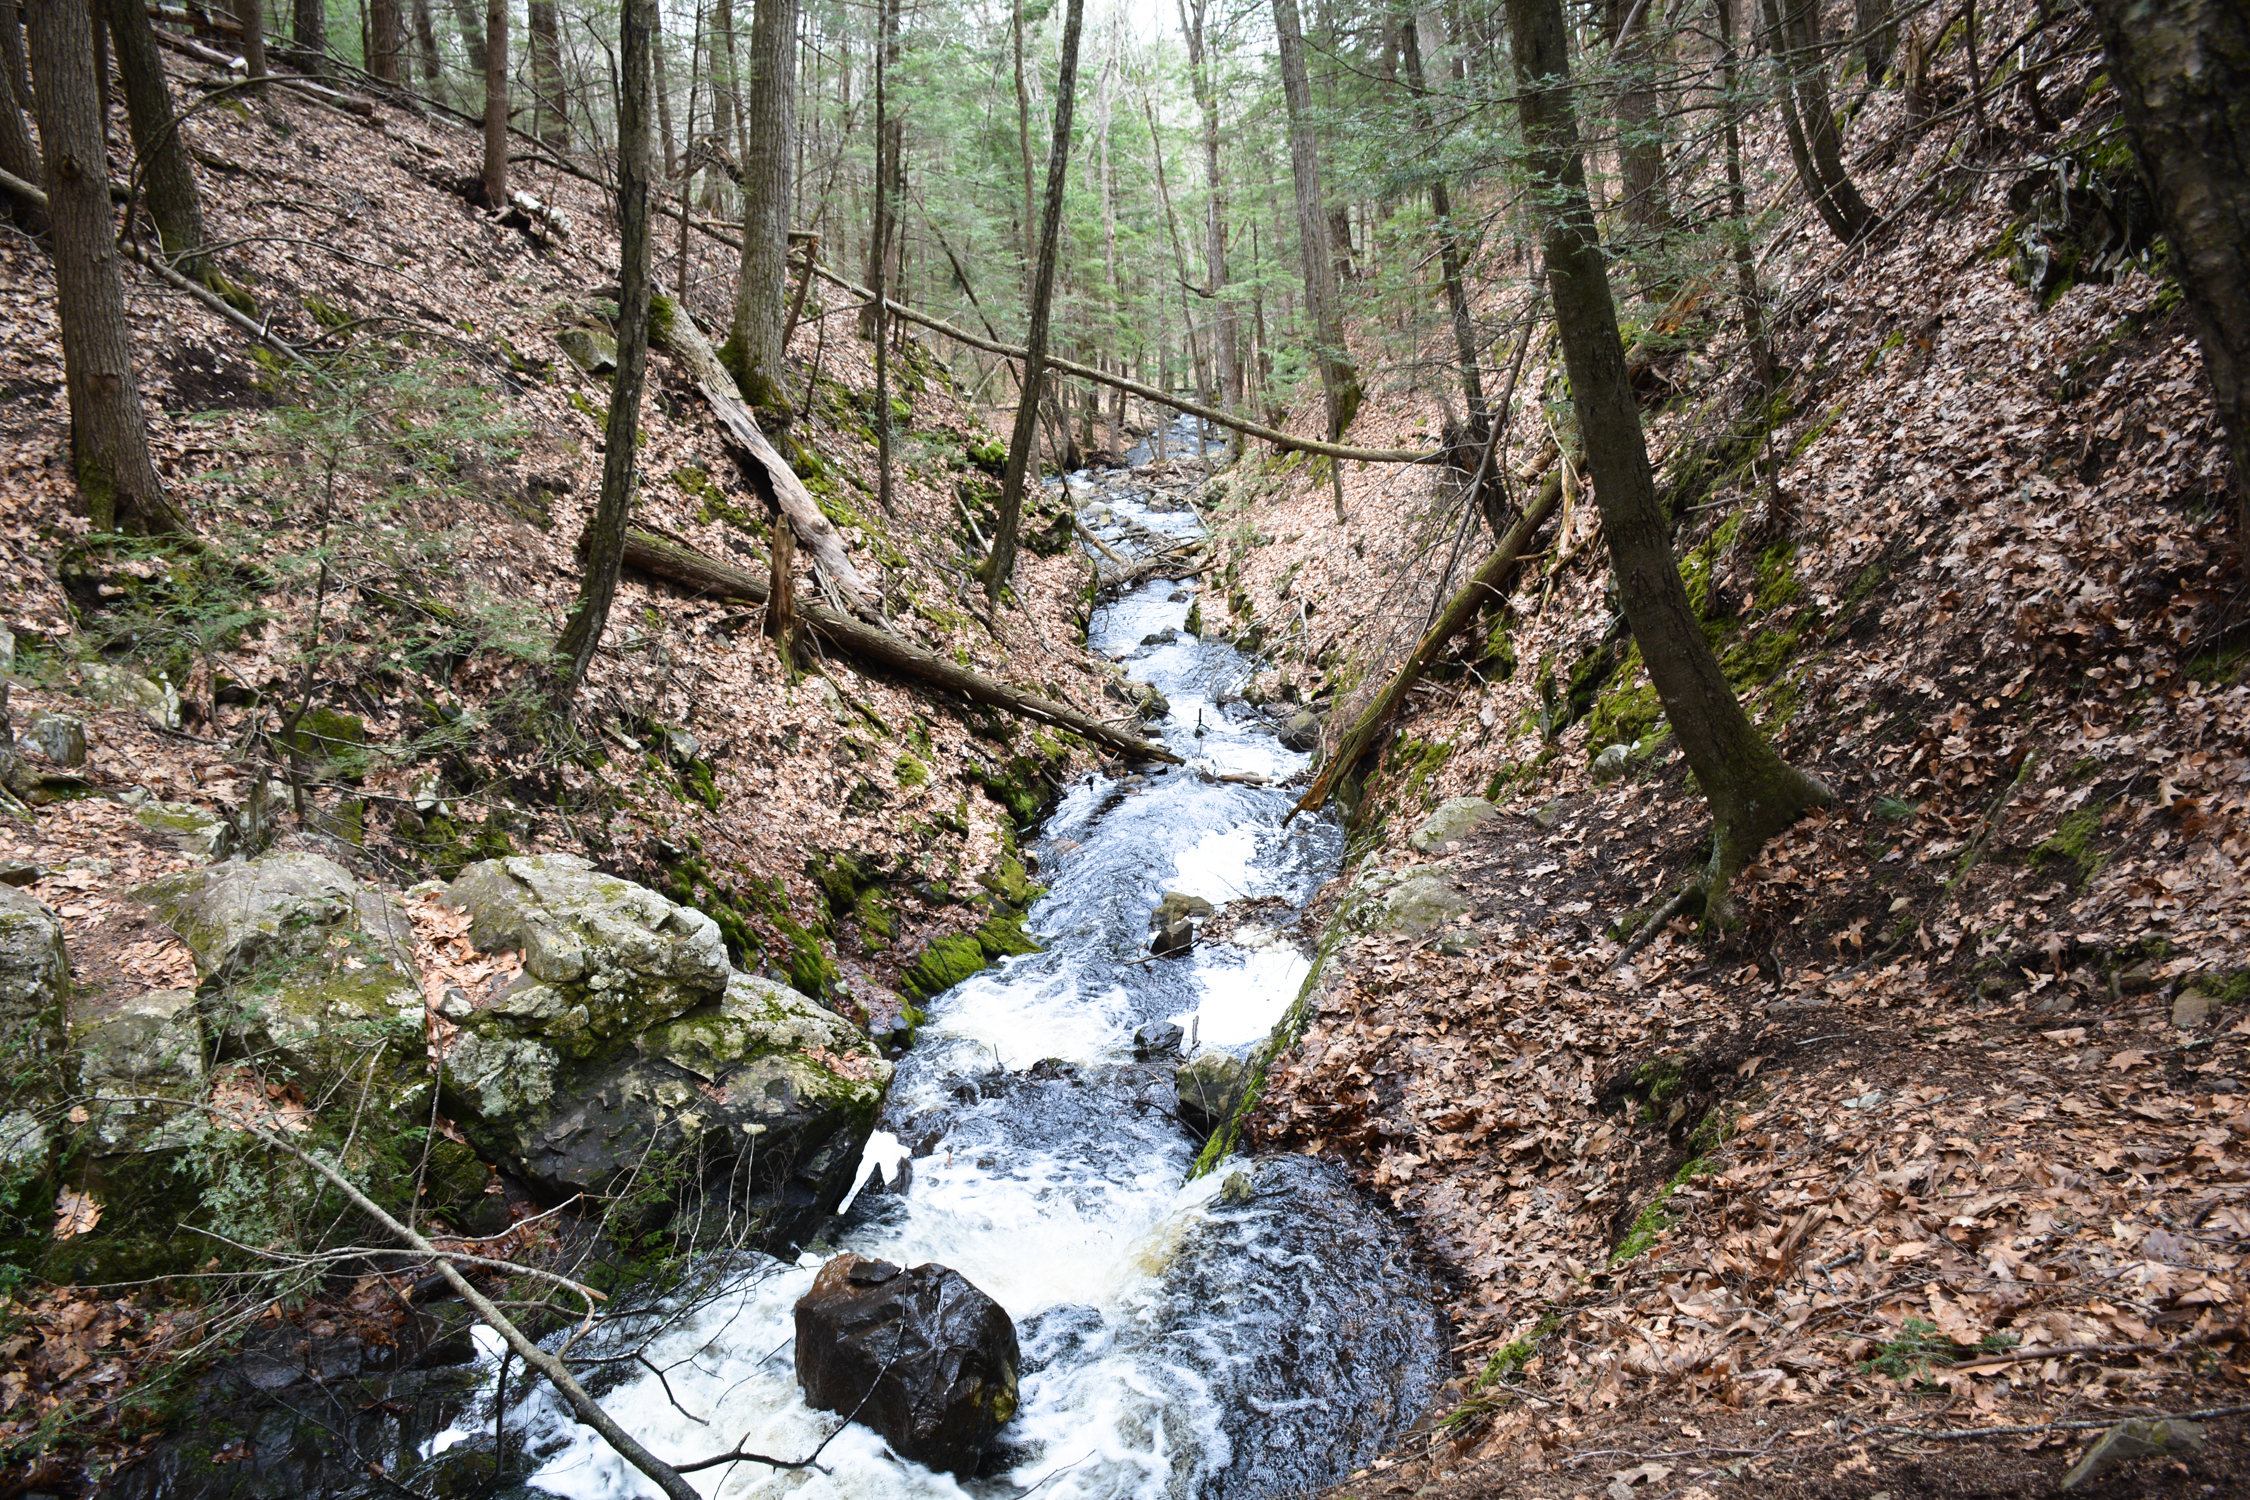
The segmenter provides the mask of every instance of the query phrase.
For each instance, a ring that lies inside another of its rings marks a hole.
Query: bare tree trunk
[[[679,175],[679,140],[676,133],[671,87],[671,68],[667,58],[659,14],[655,62],[655,93],[665,181],[671,183]]]
[[[484,145],[482,177],[488,207],[495,212],[501,211],[508,200],[509,17],[508,0],[487,0],[483,47],[484,111]]]
[[[486,74],[487,60],[484,16],[473,0],[450,0],[451,8],[464,50],[470,75],[475,81],[474,89],[481,91]]]
[[[98,109],[89,0],[25,0],[46,190],[52,224],[58,312],[70,411],[74,471],[97,531],[184,532],[185,521],[165,495],[151,456],[120,281],[106,152]]]
[[[1230,411],[1240,410],[1243,399],[1239,322],[1234,303],[1225,289],[1229,278],[1227,259],[1227,195],[1221,168],[1220,121],[1213,62],[1205,30],[1211,0],[1180,0],[1179,11],[1188,49],[1191,88],[1201,116],[1206,200],[1205,231],[1205,280],[1213,314],[1209,332],[1219,405]]]
[[[1867,83],[1872,86],[1881,84],[1890,70],[1897,44],[1897,33],[1892,0],[1855,0],[1855,23],[1860,36]]]
[[[2229,441],[2239,543],[2250,553],[2250,16],[2236,0],[2092,0],[2139,165],[2149,184],[2171,252],[2170,264],[2195,315],[2203,361]]]
[[[543,144],[558,152],[569,149],[570,129],[565,105],[558,18],[555,0],[528,0],[529,55],[534,96],[533,133]]]
[[[1451,203],[1444,177],[1432,175],[1430,196],[1442,274],[1452,323],[1471,444],[1481,448],[1489,429],[1471,310],[1465,287],[1462,255],[1452,220]],[[1426,144],[1435,145],[1436,129],[1427,101],[1428,87],[1419,37],[1419,25],[1411,3],[1402,7],[1398,16],[1404,72],[1412,93],[1416,129]]]
[[[1727,921],[1727,884],[1767,840],[1831,797],[1825,785],[1787,765],[1769,746],[1737,702],[1686,593],[1657,498],[1639,415],[1629,384],[1599,233],[1586,195],[1584,166],[1569,89],[1568,42],[1560,0],[1506,0],[1527,169],[1545,219],[1542,237],[1550,292],[1621,605],[1673,730],[1714,815],[1714,852],[1704,880],[1708,917],[1717,926]]]
[[[656,0],[625,0],[621,22],[621,97],[619,102],[618,207],[621,248],[617,362],[606,430],[603,476],[596,512],[586,531],[584,568],[577,603],[554,651],[557,678],[554,707],[565,709],[584,678],[606,625],[624,552],[647,360],[651,297],[651,68]]]
[[[1659,237],[1673,228],[1665,166],[1665,134],[1663,114],[1653,75],[1655,57],[1650,28],[1662,9],[1648,0],[1605,0],[1603,24],[1612,49],[1612,59],[1625,73],[1617,98],[1618,154],[1625,222],[1647,238]]]
[[[326,13],[324,0],[294,0],[292,15],[292,44],[299,56],[298,66],[313,75],[325,75],[329,70],[327,55]]]
[[[1763,400],[1770,400],[1776,380],[1775,360],[1763,324],[1762,298],[1758,283],[1742,161],[1737,93],[1738,60],[1734,37],[1732,9],[1736,0],[1713,0],[1721,46],[1721,112],[1729,220],[1726,232],[1729,238],[1746,339],[1752,355],[1753,373]]]
[[[207,240],[186,140],[175,112],[150,18],[141,0],[103,0],[126,98],[130,130],[151,215],[166,253],[183,275],[201,281],[208,273],[204,250]]]
[[[890,400],[888,378],[889,327],[887,294],[888,247],[896,201],[889,157],[890,130],[888,78],[895,59],[900,0],[883,0],[881,31],[875,54],[875,201],[869,260],[872,290],[872,327],[879,471],[877,499],[886,514],[893,510]]]
[[[417,70],[425,90],[434,97],[442,97],[442,75],[439,47],[429,0],[411,0]]]
[[[1054,126],[1029,314],[1021,393],[1002,483],[991,553],[987,561],[985,583],[988,597],[996,603],[1013,572],[1027,471],[1036,434],[1037,405],[1046,381],[1046,353],[1050,309],[1058,255],[1076,85],[1076,74],[1084,5],[1082,0],[1068,0],[1055,96]]]
[[[743,237],[732,329],[721,354],[750,405],[784,424],[794,412],[786,385],[783,346],[795,128],[797,0],[756,0],[749,49],[747,92],[743,107],[746,141],[743,163]]]
[[[244,59],[251,92],[262,92],[261,82],[270,75],[265,40],[265,18],[262,0],[236,0],[244,48]]]
[[[375,80],[395,85],[401,83],[400,55],[403,49],[403,30],[400,0],[368,0],[368,26],[367,71]]]
[[[1024,284],[1028,298],[1033,277],[1032,267],[1036,258],[1034,172],[1029,129],[1029,97],[1025,71],[1025,20],[1022,0],[1012,0],[1012,38],[1015,100],[1017,108],[1017,138],[1022,191],[1022,212],[1020,223],[1021,262],[1024,268]]]
[[[1839,135],[1828,99],[1825,59],[1821,49],[1816,0],[1763,0],[1769,40],[1784,78],[1779,100],[1794,165],[1822,220],[1842,243],[1854,244],[1873,227],[1875,216],[1843,169]]]
[[[16,0],[0,0],[0,137],[0,168],[29,183],[40,183],[44,174],[37,147],[27,127],[24,112],[32,106]],[[26,234],[41,235],[48,230],[47,212],[26,201],[10,197],[10,220]]]
[[[1326,401],[1329,440],[1338,441],[1356,414],[1362,396],[1358,373],[1345,350],[1328,238],[1329,230],[1321,205],[1321,179],[1308,76],[1296,0],[1272,0],[1284,89],[1308,320]]]

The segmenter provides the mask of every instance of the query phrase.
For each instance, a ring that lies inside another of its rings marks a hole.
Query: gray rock
[[[221,1053],[270,1059],[300,1078],[309,1099],[346,1078],[408,1075],[413,1081],[383,1097],[386,1108],[428,1107],[422,1071],[424,1003],[411,960],[412,930],[393,900],[359,884],[342,867],[318,855],[285,852],[247,861],[237,858],[167,878],[135,891],[189,947],[205,980],[200,999],[203,1021]]]
[[[2181,1419],[2139,1419],[2124,1421],[2106,1430],[2093,1447],[2068,1471],[2059,1487],[2067,1492],[2096,1479],[2125,1462],[2142,1457],[2168,1455],[2201,1450],[2206,1440],[2202,1425]]]
[[[1147,1061],[1153,1058],[1176,1056],[1185,1043],[1185,1034],[1178,1025],[1168,1022],[1151,1022],[1137,1029],[1134,1034],[1134,1055],[1137,1061]]]
[[[1206,1051],[1176,1070],[1175,1081],[1180,1121],[1199,1135],[1209,1136],[1228,1121],[1240,1103],[1247,1085],[1248,1066],[1243,1059],[1222,1051]]]
[[[1542,805],[1529,814],[1532,821],[1541,829],[1551,829],[1557,825],[1565,811],[1563,802],[1556,800]]]
[[[1300,709],[1287,720],[1276,736],[1284,748],[1298,752],[1309,752],[1318,745],[1322,724],[1321,716],[1308,709]]]
[[[183,852],[208,861],[222,858],[230,851],[234,841],[234,831],[227,821],[217,814],[190,804],[149,799],[133,808],[135,819],[143,826],[169,837]]]
[[[1627,745],[1620,743],[1610,745],[1594,757],[1590,770],[1591,778],[1598,784],[1606,784],[1614,781],[1625,775],[1631,767],[1632,749]]]
[[[597,376],[613,373],[616,368],[616,345],[613,338],[599,330],[575,328],[564,330],[555,335],[555,342],[572,363],[587,374]]]
[[[1158,906],[1151,915],[1152,952],[1159,956],[1175,956],[1192,948],[1196,935],[1196,922],[1213,914],[1215,909],[1209,901],[1177,892],[1165,892]]]
[[[2175,1027],[2184,1030],[2191,1030],[2202,1025],[2215,1009],[2211,997],[2199,991],[2190,990],[2182,993],[2176,998],[2172,1010],[2172,1021]]]
[[[1373,871],[1362,877],[1347,899],[1348,920],[1361,931],[1388,931],[1416,937],[1465,915],[1472,908],[1469,898],[1454,888],[1452,866],[1443,864],[1415,868],[1405,872]]]
[[[75,768],[83,766],[89,757],[84,723],[79,719],[44,711],[36,711],[28,716],[19,744],[35,752],[49,763],[58,767]]]
[[[159,1151],[184,1146],[200,1131],[200,1123],[185,1111],[140,1101],[152,1098],[192,1101],[201,1095],[206,1075],[203,1034],[194,991],[177,989],[148,992],[105,1014],[74,1024],[72,1038],[81,1105],[89,1112],[81,1136],[98,1154]]]
[[[879,1433],[897,1454],[932,1469],[968,1478],[1018,1407],[1021,1354],[1014,1323],[1004,1309],[956,1272],[933,1263],[906,1269],[849,1253],[830,1260],[795,1309],[795,1366],[809,1405],[845,1415]]]
[[[154,680],[120,667],[104,663],[94,663],[84,668],[83,681],[99,700],[113,706],[138,709],[153,726],[176,733],[181,728],[180,703],[176,689],[167,681]]]
[[[471,942],[484,951],[521,950],[526,972],[477,1009],[458,1006],[460,1033],[445,1061],[446,1108],[481,1155],[508,1163],[545,1195],[612,1191],[636,1172],[734,1196],[759,1222],[762,1241],[776,1247],[806,1239],[846,1193],[893,1070],[861,1030],[792,989],[731,970],[717,926],[704,914],[568,856],[514,857],[472,866],[448,889],[445,900],[472,913]]]
[[[16,639],[11,631],[0,625],[0,673],[10,673],[14,671],[16,662]]]
[[[1498,807],[1483,797],[1467,796],[1448,800],[1418,826],[1408,842],[1419,852],[1438,850],[1466,836],[1469,832],[1498,815]]]
[[[70,992],[70,972],[60,916],[39,901],[12,886],[0,885],[0,1054],[8,1059],[8,1072],[16,1080],[15,1099],[46,1101],[60,1081],[59,1067],[63,1049],[63,1019]]]

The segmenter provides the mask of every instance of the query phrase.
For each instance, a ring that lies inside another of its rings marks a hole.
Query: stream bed
[[[982,1477],[963,1482],[895,1458],[875,1433],[804,1405],[793,1378],[792,1305],[812,1283],[820,1255],[757,1269],[645,1350],[664,1378],[643,1374],[606,1387],[603,1404],[658,1454],[682,1462],[738,1447],[788,1457],[821,1450],[826,1473],[743,1464],[694,1476],[707,1496],[918,1497],[1264,1497],[1307,1493],[1348,1473],[1425,1412],[1446,1372],[1447,1332],[1400,1233],[1330,1165],[1303,1158],[1231,1161],[1189,1182],[1198,1143],[1174,1116],[1173,1056],[1136,1061],[1135,1030],[1169,1020],[1203,1047],[1248,1052],[1297,996],[1309,962],[1283,931],[1340,860],[1342,832],[1321,818],[1281,825],[1307,757],[1281,748],[1270,723],[1237,697],[1251,665],[1229,646],[1186,633],[1196,586],[1158,579],[1096,610],[1089,642],[1169,700],[1161,741],[1187,764],[1080,780],[1030,841],[1048,890],[1028,920],[1045,951],[1005,961],[939,997],[898,1074],[855,1192],[822,1248],[958,1269],[1016,1318],[1024,1357],[1020,1411]],[[509,1413],[510,1432],[538,1462],[530,1486],[572,1500],[613,1500],[657,1493],[543,1388]],[[1150,532],[1193,534],[1194,512],[1165,508],[1120,471],[1071,477],[1078,508],[1121,553]],[[1150,958],[1147,916],[1166,890],[1276,914],[1176,958]],[[436,1437],[437,1449],[490,1430],[488,1402],[482,1416]],[[1175,424],[1171,450],[1194,452],[1193,427]]]

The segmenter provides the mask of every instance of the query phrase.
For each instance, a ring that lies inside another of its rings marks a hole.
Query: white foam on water
[[[972,977],[945,994],[924,1034],[938,1039],[955,1038],[983,1046],[1000,1066],[1016,1072],[1048,1057],[1085,1065],[1103,1059],[1135,1025],[1128,998],[1113,986],[1092,994],[1083,993],[1076,964],[1033,958],[1007,961]]]
[[[1201,997],[1195,1007],[1170,1018],[1184,1029],[1193,1026],[1201,1045],[1224,1048],[1243,1046],[1263,1039],[1295,999],[1310,969],[1310,962],[1288,945],[1248,949],[1221,946],[1199,951],[1194,977]]]
[[[872,1132],[862,1152],[852,1188],[839,1204],[836,1212],[840,1217],[879,1171],[886,1183],[895,1182],[900,1164],[909,1159],[909,1149],[891,1132],[879,1129]]]
[[[1242,825],[1208,832],[1175,856],[1173,877],[1167,888],[1218,904],[1275,893],[1287,888],[1279,871],[1272,868],[1271,851],[1281,842],[1277,830],[1253,825]]]

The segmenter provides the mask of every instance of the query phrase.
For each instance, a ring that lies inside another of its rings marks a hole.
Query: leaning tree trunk
[[[2092,0],[2139,164],[2150,187],[2171,253],[2170,264],[2194,313],[2205,367],[2230,444],[2239,540],[2250,552],[2250,15],[2237,0]]]
[[[124,88],[132,138],[150,212],[166,254],[183,274],[200,281],[207,273],[204,248],[207,243],[198,194],[186,142],[175,112],[151,20],[142,0],[102,0]]]
[[[1584,166],[1570,93],[1566,30],[1560,0],[1506,0],[1528,174],[1546,219],[1541,233],[1555,317],[1622,609],[1675,734],[1714,815],[1714,848],[1704,885],[1710,919],[1726,922],[1726,886],[1766,840],[1830,798],[1825,785],[1787,765],[1766,742],[1739,705],[1689,602],[1658,501],[1638,411],[1629,383],[1599,233],[1586,192]]]
[[[744,100],[743,236],[732,328],[721,354],[751,405],[785,425],[794,410],[784,377],[788,236],[792,204],[791,170],[794,154],[798,0],[757,0],[751,29],[746,96]]]
[[[26,0],[44,170],[52,226],[58,309],[76,476],[96,529],[150,532],[186,530],[184,520],[165,496],[151,457],[119,277],[117,243],[98,100],[89,0]]]
[[[26,124],[24,111],[32,105],[24,61],[21,32],[15,0],[0,0],[0,78],[0,168],[28,183],[37,183],[44,177],[38,149]],[[46,212],[26,200],[10,197],[11,222],[28,235],[46,234],[48,223]]]
[[[651,299],[651,65],[657,0],[625,0],[621,21],[621,72],[618,127],[618,212],[621,252],[616,370],[605,435],[603,477],[596,511],[586,531],[584,568],[577,603],[555,649],[557,679],[554,703],[558,710],[565,707],[585,677],[614,598],[623,555],[647,361]]]
[[[1059,246],[1061,214],[1066,185],[1084,0],[1068,0],[1056,88],[1054,124],[1029,314],[1021,393],[1005,467],[992,547],[984,572],[988,597],[997,602],[1010,577],[1015,559],[1023,496],[1037,428],[1039,398],[1045,385],[1049,319]]]
[[[1840,135],[1829,103],[1816,0],[1762,0],[1770,43],[1782,72],[1781,108],[1793,162],[1824,223],[1843,244],[1855,244],[1874,226],[1875,216],[1847,174],[1841,159]]]
[[[1307,312],[1326,401],[1330,442],[1338,441],[1356,414],[1361,398],[1360,378],[1345,349],[1326,217],[1321,208],[1322,188],[1309,82],[1296,0],[1272,0],[1284,89]]]
[[[481,48],[484,86],[484,145],[482,179],[488,209],[496,213],[502,211],[507,201],[508,127],[509,13],[508,0],[487,0],[484,41]]]

